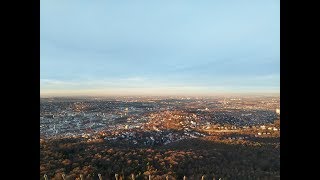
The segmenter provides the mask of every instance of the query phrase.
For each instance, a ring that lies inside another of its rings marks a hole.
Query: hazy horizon
[[[40,96],[132,96],[141,95],[168,96],[172,95],[203,96],[209,96],[233,94],[280,94],[280,4],[279,0],[209,1],[148,1],[144,0],[136,2],[130,1],[65,1],[41,0],[40,6]]]
[[[55,92],[51,93],[42,93],[40,94],[40,98],[60,98],[87,97],[93,98],[100,97],[102,98],[107,97],[244,97],[257,96],[261,97],[265,96],[280,97],[280,93],[274,92],[263,93],[255,92],[256,93],[250,92],[236,92],[230,93],[232,92],[226,93],[209,93],[211,94],[197,93],[190,94],[184,93],[166,93],[158,94],[150,92],[148,93],[134,93],[136,94],[130,93],[103,93],[82,93],[84,92],[78,93],[66,93],[64,92],[60,93]]]

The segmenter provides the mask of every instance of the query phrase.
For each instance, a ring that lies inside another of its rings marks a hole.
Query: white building
[[[262,129],[266,129],[266,126],[264,125],[259,127]]]

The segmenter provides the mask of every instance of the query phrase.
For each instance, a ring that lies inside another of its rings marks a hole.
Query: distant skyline
[[[233,94],[280,94],[280,0],[265,0],[257,1],[253,0],[205,1],[178,0],[150,1],[145,0],[133,1],[125,0],[121,1],[47,0],[40,0],[40,86],[41,96],[69,96],[86,95],[90,96],[129,95],[210,95]]]

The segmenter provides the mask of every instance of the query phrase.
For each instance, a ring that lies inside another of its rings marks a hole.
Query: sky
[[[279,94],[280,90],[280,0],[227,0],[204,0],[200,1],[190,0],[135,0],[123,0],[119,1],[105,0],[88,1],[84,0],[40,0],[40,91],[42,96],[51,95],[158,95],[164,94],[177,95],[191,95],[198,94],[207,95],[237,93],[260,93],[265,94],[272,93]]]

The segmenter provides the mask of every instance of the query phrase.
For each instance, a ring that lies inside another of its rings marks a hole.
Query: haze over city
[[[197,1],[193,0],[129,1],[41,0],[40,41],[40,167],[39,179],[44,180],[93,180],[97,179],[122,180],[175,180],[280,179],[280,0],[238,0],[218,1],[207,0]]]
[[[41,35],[40,39],[41,47],[41,65],[40,74],[41,96],[114,95],[208,95],[231,94],[279,94],[280,87],[280,18],[279,1],[272,0],[264,1],[247,0],[243,1],[157,1],[94,1],[41,1]]]

